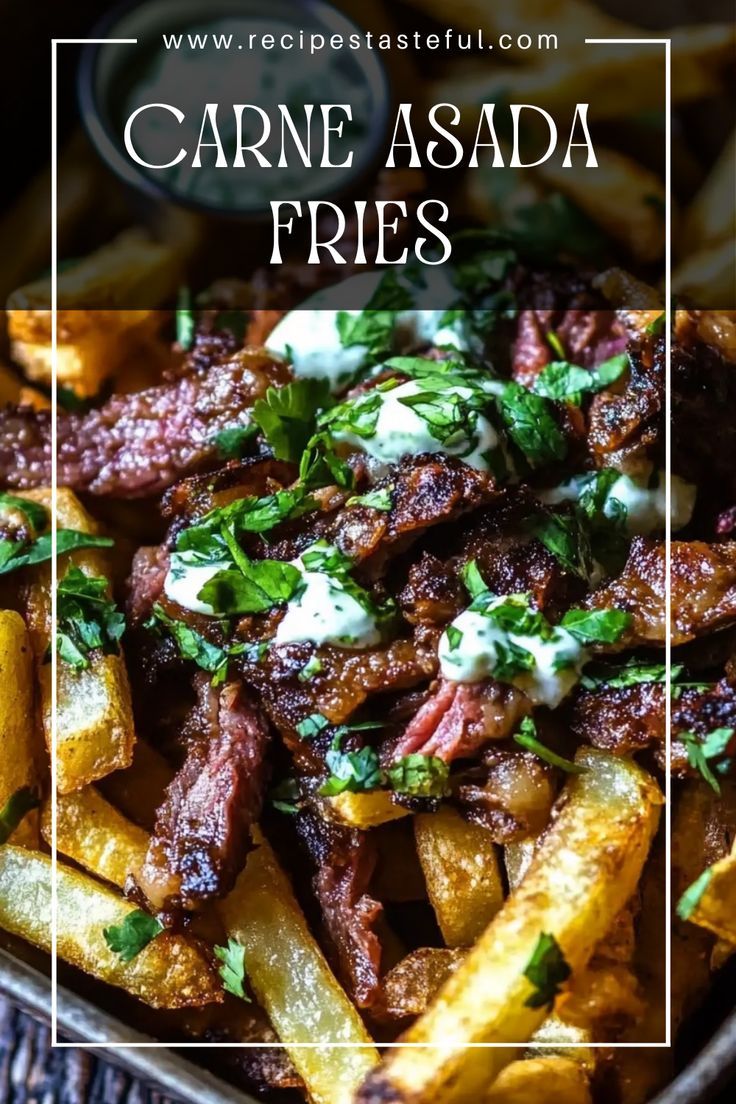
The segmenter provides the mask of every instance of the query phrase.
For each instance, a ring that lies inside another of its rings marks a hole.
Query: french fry
[[[57,380],[83,396],[96,395],[104,379],[113,374],[142,334],[158,329],[165,315],[152,309],[120,309],[120,305],[132,302],[160,303],[172,293],[176,285],[176,259],[169,247],[156,243],[135,231],[123,234],[58,275]],[[8,300],[11,353],[32,381],[51,382],[52,368],[50,293],[49,278],[45,277],[12,293]]]
[[[123,889],[128,874],[137,874],[144,860],[149,838],[145,831],[127,820],[91,786],[74,793],[57,795],[56,810],[56,842],[58,851],[87,869],[97,876]],[[52,840],[52,815],[50,799],[42,807],[41,830],[44,839],[50,844]]]
[[[0,811],[17,791],[26,788],[35,788],[38,782],[34,757],[36,748],[32,656],[30,641],[22,618],[15,611],[0,611]],[[26,816],[11,837],[15,843],[37,844],[37,817]]]
[[[583,1066],[568,1057],[538,1057],[513,1062],[502,1071],[485,1096],[486,1104],[538,1104],[543,1100],[545,1104],[591,1104],[592,1100],[588,1074]]]
[[[527,1057],[556,1055],[569,1058],[591,1071],[595,1069],[597,1064],[596,1050],[592,1046],[594,1041],[591,1029],[566,1023],[556,1013],[552,1013],[545,1020],[529,1041],[532,1045],[525,1053]]]
[[[716,163],[686,212],[682,222],[679,245],[683,256],[700,250],[704,247],[728,239],[732,242],[736,226],[735,170],[736,160],[736,130],[725,145]]]
[[[705,887],[694,908],[688,917],[692,922],[713,932],[722,939],[730,943],[736,942],[736,845],[729,855],[713,864],[703,876],[706,881]]]
[[[559,161],[551,160],[539,166],[536,171],[549,187],[567,196],[614,240],[624,246],[630,256],[643,263],[655,262],[663,256],[665,243],[665,189],[658,176],[629,157],[617,151],[596,146],[598,168],[585,174],[575,173],[561,167]]]
[[[338,984],[309,929],[287,879],[269,845],[256,833],[257,848],[251,853],[235,887],[219,907],[229,936],[244,946],[249,981],[307,1087],[310,1099],[316,1104],[352,1104],[356,1087],[378,1060],[378,1054],[356,1010]],[[308,1048],[289,1047],[289,1043],[313,1043],[324,1040],[324,1047]],[[329,1047],[330,1042],[361,1044],[350,1048]]]
[[[120,925],[135,908],[121,897],[84,874],[59,863],[57,886],[57,946],[59,957],[105,982],[124,989],[153,1007],[175,1009],[223,1001],[223,992],[219,980],[207,957],[195,942],[183,935],[162,932],[128,963],[107,947],[102,929]],[[0,928],[47,951],[51,949],[52,864],[49,856],[10,845],[0,846]]]
[[[164,757],[145,741],[137,739],[133,751],[132,761],[128,767],[113,772],[98,780],[99,789],[109,802],[123,813],[125,817],[147,830],[153,830],[157,811],[163,801],[166,788],[174,776],[174,771]]]
[[[503,903],[503,889],[497,853],[489,834],[484,828],[466,821],[454,809],[443,805],[436,813],[418,815],[414,820],[417,851],[427,884],[427,891],[445,942],[450,947],[471,946],[485,929]]]
[[[701,308],[711,308],[715,310],[733,303],[736,292],[736,261],[734,257],[733,240],[729,237],[721,241],[707,246],[683,260],[672,273],[672,283],[674,292]]]
[[[375,790],[361,793],[347,792],[325,799],[323,806],[326,816],[350,827],[366,830],[410,815],[410,810],[393,803],[389,791]]]
[[[553,936],[572,972],[581,971],[636,887],[658,822],[662,796],[653,779],[635,763],[592,748],[579,749],[575,760],[587,770],[568,779],[556,819],[537,849],[528,873],[426,1012],[403,1036],[404,1043],[434,1044],[430,1047],[404,1046],[392,1051],[380,1068],[367,1077],[357,1096],[357,1104],[377,1104],[388,1099],[400,1104],[439,1104],[476,1099],[514,1055],[515,1047],[530,1039],[546,1017],[546,1006],[533,1007],[535,988],[525,974],[543,933]],[[468,1048],[467,1043],[496,1043],[505,1046]]]
[[[646,110],[664,110],[664,53],[659,54],[659,65],[649,45],[624,50],[614,44],[589,46],[574,55],[574,62],[556,63],[544,66],[505,67],[484,65],[474,70],[465,60],[440,81],[427,83],[426,105],[446,102],[458,105],[462,114],[461,124],[473,135],[477,126],[478,104],[496,101],[501,89],[509,102],[541,105],[549,112],[571,117],[571,106],[579,102],[589,103],[589,119],[627,118]],[[704,98],[719,91],[719,70],[729,63],[736,35],[733,28],[724,23],[672,29],[672,102],[684,103]]]
[[[441,986],[463,960],[466,954],[465,949],[424,947],[410,952],[387,973],[383,980],[383,990],[386,1010],[388,1014],[396,1018],[415,1016],[423,1013]]]
[[[59,661],[57,675],[57,789],[63,793],[79,789],[119,768],[129,765],[135,740],[131,697],[123,655],[97,655],[86,670],[76,671]],[[35,655],[41,702],[43,724],[47,745],[51,747],[52,729],[51,665],[45,661],[51,639],[51,614],[50,571],[48,565],[41,565],[35,571],[35,580],[27,590],[27,621]],[[69,528],[89,533],[95,531],[95,524],[72,492],[60,487],[57,496],[57,523],[60,528]],[[107,575],[105,561],[99,550],[91,549],[73,553],[59,558],[58,574],[61,579],[70,561],[90,575]],[[45,489],[25,492],[25,496],[50,508],[52,491]]]
[[[503,850],[505,867],[509,888],[512,892],[517,888],[528,870],[532,860],[537,842],[536,838],[529,838],[505,845]]]

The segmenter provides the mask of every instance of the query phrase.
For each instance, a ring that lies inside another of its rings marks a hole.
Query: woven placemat
[[[50,1044],[50,1029],[14,1007],[4,999],[0,997],[0,1101],[4,1104],[176,1104],[171,1099],[104,1061],[80,1049],[53,1049]]]

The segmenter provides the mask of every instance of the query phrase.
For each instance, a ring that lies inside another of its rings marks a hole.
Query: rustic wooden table
[[[147,1087],[127,1074],[79,1049],[51,1049],[49,1028],[16,1009],[4,999],[0,997],[0,1101],[4,1104],[176,1104],[167,1097]]]

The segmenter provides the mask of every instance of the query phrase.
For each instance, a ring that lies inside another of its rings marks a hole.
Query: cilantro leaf
[[[581,686],[588,691],[604,687],[614,689],[620,689],[644,683],[662,683],[666,681],[666,664],[646,663],[633,659],[622,665],[593,664],[587,667],[581,678]],[[682,671],[682,665],[675,665],[670,669],[673,682]]]
[[[343,729],[337,733],[325,758],[325,763],[331,773],[319,789],[320,796],[335,796],[344,792],[362,792],[377,788],[381,784],[382,778],[378,755],[374,748],[368,745],[357,751],[342,752],[341,743],[346,733]]]
[[[309,740],[315,737],[329,725],[329,721],[321,713],[314,713],[304,718],[297,724],[296,729],[297,733],[301,739]]]
[[[405,756],[386,770],[387,780],[392,789],[398,793],[423,797],[441,797],[446,793],[450,767],[441,759],[434,756],[415,753]]]
[[[716,793],[720,794],[720,784],[710,764],[715,760],[721,759],[726,752],[734,736],[734,728],[720,727],[702,737],[693,732],[688,731],[680,733],[678,738],[685,744],[690,765],[700,773],[703,778]],[[723,768],[727,764],[717,764],[714,769]]]
[[[298,674],[298,678],[300,682],[305,682],[309,681],[316,675],[322,671],[323,667],[322,661],[315,652],[310,658]]]
[[[186,351],[193,347],[195,334],[195,318],[191,306],[191,293],[187,287],[182,287],[179,292],[176,313],[176,339],[179,346]]]
[[[244,554],[239,558],[238,571],[234,568],[220,571],[204,585],[198,597],[221,615],[229,615],[267,612],[275,606],[292,598],[296,593],[301,584],[301,573],[297,567],[287,562],[272,560],[249,560]]]
[[[553,415],[553,408],[548,400],[514,382],[509,382],[498,399],[498,408],[510,438],[523,454],[530,465],[536,467],[564,459],[567,454],[567,442]]]
[[[374,490],[358,496],[354,496],[347,500],[346,506],[362,505],[384,512],[390,511],[392,507],[391,487],[387,487]]]
[[[158,622],[167,628],[176,643],[182,658],[193,662],[202,669],[213,674],[212,685],[217,685],[226,679],[228,661],[233,654],[238,654],[246,646],[236,644],[230,647],[222,647],[209,641],[183,621],[170,617],[157,602],[153,607],[151,622]]]
[[[519,730],[513,737],[515,742],[527,750],[532,752],[544,761],[570,774],[577,774],[584,773],[587,769],[559,755],[547,747],[538,739],[536,726],[532,718],[526,717],[522,722]]]
[[[709,866],[701,874],[685,891],[680,898],[676,907],[677,916],[683,921],[689,920],[702,898],[713,876],[713,869]]]
[[[49,561],[52,555],[52,533],[44,533],[33,541],[17,541],[6,539],[0,539],[0,575],[9,573],[23,567]],[[89,548],[110,547],[115,542],[109,538],[67,529],[57,529],[57,556],[72,551]]]
[[[28,812],[39,806],[40,802],[39,798],[31,787],[22,787],[14,792],[0,811],[0,844],[6,843]]]
[[[215,945],[214,950],[215,955],[221,964],[217,970],[226,991],[243,1000],[250,1003],[250,998],[244,989],[245,969],[245,947],[230,936],[226,946]]]
[[[474,599],[484,594],[488,593],[488,588],[482,577],[476,561],[471,560],[465,563],[461,570],[461,577],[464,585],[470,596]]]
[[[524,1002],[525,1006],[532,1008],[550,1007],[559,993],[561,986],[571,974],[571,970],[554,936],[548,933],[541,933],[531,958],[523,973],[536,989]]]
[[[593,567],[593,560],[588,529],[581,515],[576,511],[571,514],[551,513],[540,513],[529,519],[529,528],[533,534],[561,564],[565,570],[588,581]]]
[[[254,421],[244,426],[234,426],[226,428],[214,435],[212,442],[221,458],[226,459],[240,459],[247,455],[250,443],[257,434],[258,429]]]
[[[17,512],[22,515],[29,527],[38,533],[47,527],[49,515],[47,509],[42,504],[7,493],[0,493],[0,514]]]
[[[666,323],[666,312],[663,312],[650,322],[645,329],[645,333],[649,336],[656,337],[663,333]]]
[[[287,815],[293,815],[299,811],[301,795],[297,779],[287,777],[271,789],[269,797],[274,808]]]
[[[76,670],[87,669],[90,665],[89,654],[98,649],[105,655],[119,654],[119,642],[125,630],[125,618],[108,595],[109,582],[105,577],[88,575],[75,566],[71,566],[64,577],[59,581],[57,591],[57,624],[56,641],[59,654],[63,661]]]
[[[164,930],[159,920],[140,909],[135,909],[128,914],[122,924],[103,929],[103,937],[110,950],[119,955],[122,961],[127,963],[137,956],[154,938]]]
[[[616,643],[631,623],[632,617],[628,612],[616,609],[595,610],[571,609],[562,618],[561,625],[582,643]]]
[[[318,433],[309,442],[302,455],[299,475],[301,483],[305,489],[318,488],[335,484],[346,489],[353,488],[355,480],[354,473],[348,464],[339,457],[333,450],[327,433]]]
[[[609,359],[589,370],[565,361],[552,362],[541,370],[535,381],[533,389],[536,393],[557,401],[569,401],[579,405],[582,393],[596,393],[617,380],[629,366],[627,354],[620,354]]]
[[[398,313],[413,308],[414,298],[410,290],[400,282],[395,270],[387,269],[362,312],[356,314],[346,311],[339,311],[336,318],[336,324],[342,347],[366,346],[370,358],[374,360],[389,352],[393,343],[393,336]]]
[[[261,429],[276,458],[295,462],[299,461],[314,432],[317,412],[331,404],[329,381],[322,378],[304,378],[295,380],[281,388],[268,387],[265,398],[258,399],[253,406],[252,419]]]

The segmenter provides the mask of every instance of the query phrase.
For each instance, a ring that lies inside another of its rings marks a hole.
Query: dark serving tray
[[[257,1104],[253,1097],[194,1064],[181,1054],[169,1048],[139,1046],[152,1040],[68,989],[58,986],[58,1017],[59,1029],[64,1038],[79,1044],[104,1044],[111,1038],[126,1046],[103,1045],[99,1051],[108,1060],[186,1104]],[[703,1049],[675,1080],[658,1095],[652,1104],[706,1104],[736,1065],[736,1012],[727,1019]],[[50,981],[43,972],[0,947],[0,992],[14,1003],[38,1018],[48,1021],[50,1017]]]

